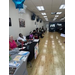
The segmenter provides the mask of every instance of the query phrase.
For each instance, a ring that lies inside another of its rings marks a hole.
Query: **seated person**
[[[38,30],[35,30],[35,34],[37,34],[39,38],[39,33]]]
[[[9,39],[9,50],[11,50],[19,46],[17,44],[13,39],[13,36],[10,36]]]
[[[33,35],[32,32],[30,32],[29,39],[33,39]]]
[[[35,35],[36,31],[34,29],[32,34]]]
[[[37,34],[35,34],[34,38],[37,39],[39,39]]]
[[[34,39],[38,38],[39,40],[38,35],[38,34],[36,30],[33,30],[33,34],[32,32]]]
[[[17,37],[17,42],[19,46],[22,45],[22,44],[27,42],[27,41],[26,37],[21,34],[23,33],[20,33],[18,39]]]
[[[39,32],[38,28],[36,28],[37,32]]]

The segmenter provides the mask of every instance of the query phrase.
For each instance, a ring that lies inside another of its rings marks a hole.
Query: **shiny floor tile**
[[[62,75],[61,68],[55,68],[55,75]]]
[[[29,64],[27,65],[28,75],[65,75],[65,42],[64,44],[65,38],[61,37],[59,33],[57,32],[51,32],[53,33],[49,32],[45,32],[44,37],[45,38],[40,38],[39,49],[39,54],[36,60],[34,59],[31,61],[32,65],[32,67],[29,66]]]

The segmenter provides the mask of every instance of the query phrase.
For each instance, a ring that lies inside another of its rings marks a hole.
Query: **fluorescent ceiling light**
[[[63,4],[58,8],[61,9],[65,9],[65,4]]]
[[[47,16],[44,16],[45,19]]]
[[[46,21],[48,21],[47,19]]]
[[[55,17],[59,17],[59,15],[55,15]]]
[[[56,17],[52,20],[55,21],[57,18]]]
[[[49,18],[44,18],[47,19]]]
[[[61,14],[63,12],[58,12],[55,14]]]
[[[65,17],[63,18],[61,18],[60,21],[65,19]]]
[[[37,8],[40,12],[41,11],[45,10],[43,6],[37,6]]]
[[[45,18],[46,21],[48,21],[48,18]]]
[[[46,15],[46,13],[41,13],[42,15]]]

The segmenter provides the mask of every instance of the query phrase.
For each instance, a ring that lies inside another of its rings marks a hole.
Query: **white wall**
[[[32,13],[26,9],[25,14],[20,14],[18,13],[18,9],[15,8],[15,4],[11,1],[13,0],[9,0],[9,16],[11,19],[12,25],[13,26],[9,27],[9,35],[13,35],[13,36],[15,40],[17,38],[19,33],[21,33],[26,36],[27,34],[28,36],[29,32],[34,30],[35,28],[36,30],[36,25],[35,24],[36,20],[34,21],[31,20],[31,15]],[[25,20],[25,27],[20,28],[19,25],[19,18],[21,18]],[[43,26],[44,24],[45,26],[44,22],[40,23],[41,22],[37,22],[38,28]]]
[[[45,22],[45,25],[44,25],[48,32],[49,30],[49,22]]]
[[[49,31],[49,24],[50,23],[46,24],[47,31]]]

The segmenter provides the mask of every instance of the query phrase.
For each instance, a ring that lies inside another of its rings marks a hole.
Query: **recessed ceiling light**
[[[55,14],[61,14],[63,12],[58,12]]]
[[[44,16],[45,19],[47,16]]]
[[[41,11],[45,10],[43,6],[37,6],[37,8],[40,12]]]
[[[46,21],[48,21],[48,18],[45,18]]]
[[[56,17],[52,20],[55,21],[57,18]]]
[[[55,15],[55,17],[59,17],[59,15]]]
[[[61,9],[65,9],[65,4],[63,4],[58,8]]]
[[[59,20],[61,21],[65,19],[66,18],[64,17]]]
[[[46,15],[46,13],[41,13],[42,15]]]

